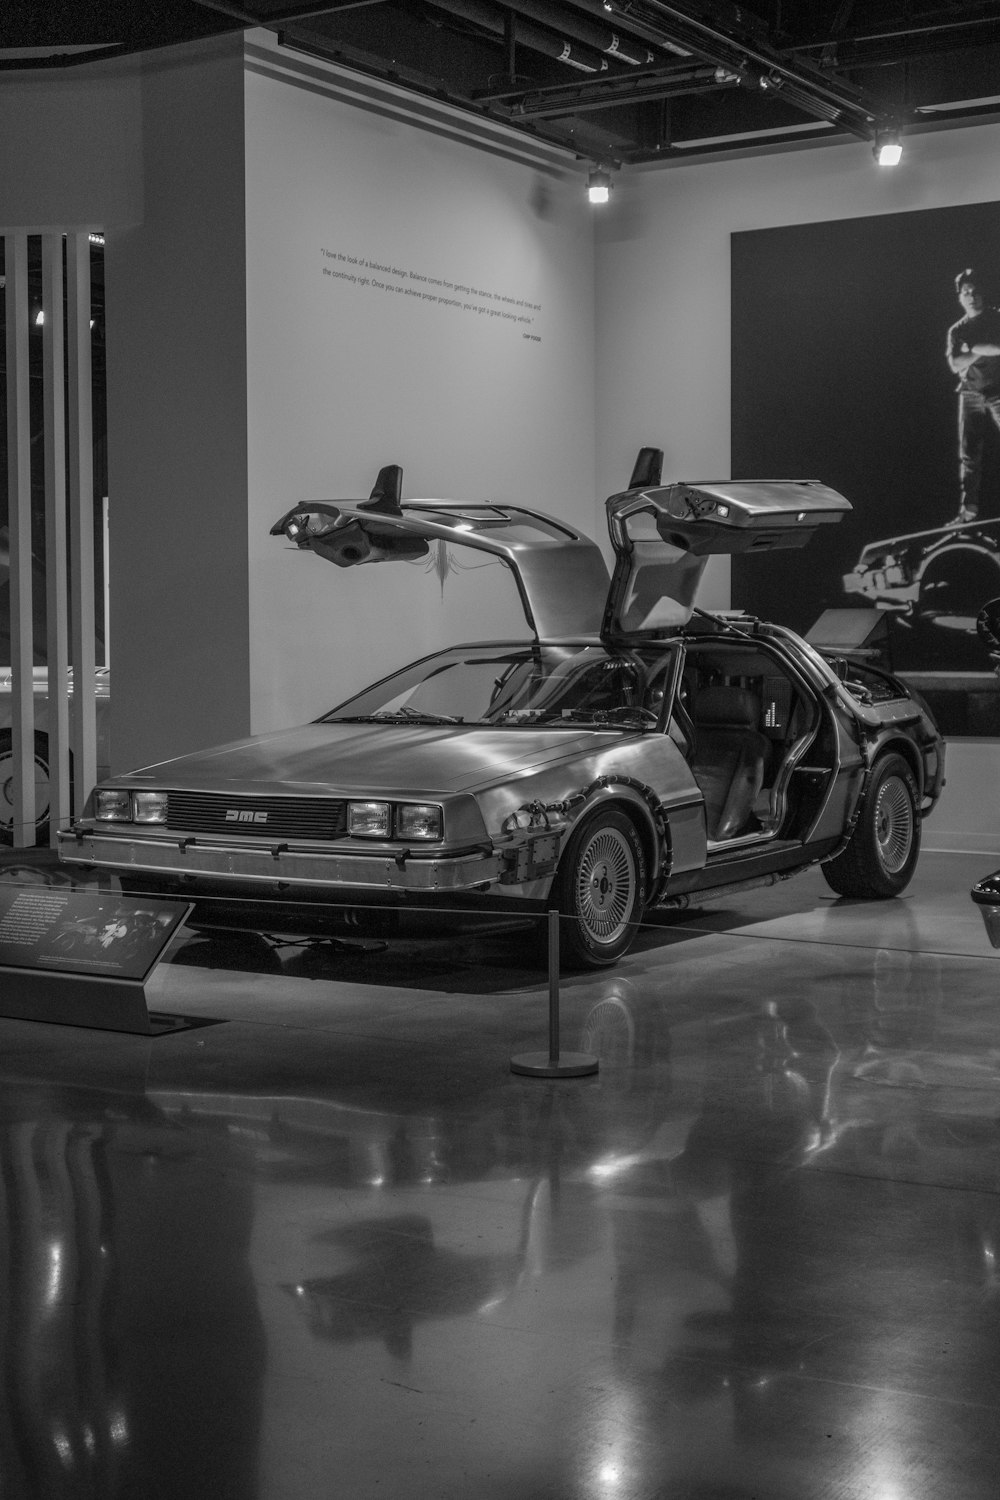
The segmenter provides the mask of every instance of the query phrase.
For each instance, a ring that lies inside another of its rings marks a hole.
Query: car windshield
[[[516,646],[460,648],[425,659],[362,692],[325,715],[322,722],[354,722],[371,720],[402,723],[449,723],[510,728],[548,726],[652,729],[662,722],[665,696],[673,675],[673,650],[645,654],[612,651],[602,646],[520,645]]]

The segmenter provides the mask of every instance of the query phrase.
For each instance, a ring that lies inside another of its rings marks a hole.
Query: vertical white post
[[[101,501],[103,560],[103,587],[104,665],[110,668],[110,539],[109,516],[109,496],[103,496]]]
[[[89,234],[75,231],[66,235],[67,281],[68,427],[68,473],[69,489],[71,638],[74,688],[71,719],[74,801],[80,813],[96,781],[95,617],[95,586],[91,345],[90,322],[91,299]]]
[[[8,481],[8,508],[10,564],[10,615],[12,686],[12,736],[13,776],[12,843],[17,848],[33,846],[35,820],[32,559],[29,387],[29,309],[27,233],[15,230],[5,236]]]
[[[56,828],[68,826],[70,805],[69,784],[68,638],[67,569],[65,375],[63,288],[63,236],[57,232],[42,235],[44,457],[45,461],[46,574],[50,812],[50,844],[56,845]]]

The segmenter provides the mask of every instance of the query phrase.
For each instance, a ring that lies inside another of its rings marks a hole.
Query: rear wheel
[[[645,858],[641,840],[633,822],[626,815],[611,809],[596,811],[583,820],[571,838],[561,862],[553,891],[563,921],[559,924],[562,949],[568,967],[600,968],[612,964],[631,946],[641,921],[646,880]]]
[[[868,899],[887,899],[902,893],[912,877],[919,853],[921,827],[917,803],[917,788],[909,766],[901,755],[889,754],[876,763],[851,839],[843,851],[821,867],[828,884],[837,894]]]
[[[12,730],[0,730],[0,844],[14,844],[14,755]],[[37,845],[46,844],[48,837],[50,790],[48,748],[47,735],[35,731],[34,738],[35,811],[35,836],[33,842]]]
[[[972,548],[953,548],[929,563],[920,581],[919,603],[915,621],[916,645],[920,666],[983,668],[983,649],[976,632],[976,617],[984,603],[996,595],[1000,579],[1000,571],[995,558]]]

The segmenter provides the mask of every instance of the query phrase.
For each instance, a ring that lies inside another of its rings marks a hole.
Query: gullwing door
[[[271,528],[271,535],[283,535],[297,546],[344,568],[370,563],[412,559],[427,555],[431,543],[441,540],[497,556],[512,570],[529,627],[540,640],[599,634],[609,581],[606,565],[597,544],[570,526],[534,510],[503,503],[464,503],[459,501],[426,499],[400,502],[402,471],[395,465],[382,469],[369,500],[308,501],[285,513]]]
[[[608,524],[616,559],[602,633],[610,638],[658,634],[686,624],[693,613],[695,592],[710,555],[799,548],[807,543],[821,526],[838,522],[852,507],[841,494],[816,481],[736,481],[660,485],[656,450],[644,450],[635,471],[631,488],[607,499]]]

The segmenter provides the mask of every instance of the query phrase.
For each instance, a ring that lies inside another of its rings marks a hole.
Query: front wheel
[[[886,899],[899,895],[907,886],[914,872],[919,852],[921,827],[917,802],[917,789],[910,767],[902,756],[890,753],[876,764],[851,839],[841,853],[821,866],[827,882],[837,894],[865,899]]]
[[[631,946],[641,921],[646,881],[646,864],[641,840],[633,822],[621,812],[597,810],[584,819],[572,835],[559,868],[552,894],[564,919],[559,925],[562,946],[568,967],[600,968],[612,964]]]
[[[33,843],[43,846],[48,840],[49,804],[50,799],[48,739],[46,735],[36,731],[34,735],[35,825]],[[13,734],[9,729],[0,731],[0,844],[12,844],[14,840],[14,793],[13,789],[14,767]]]

